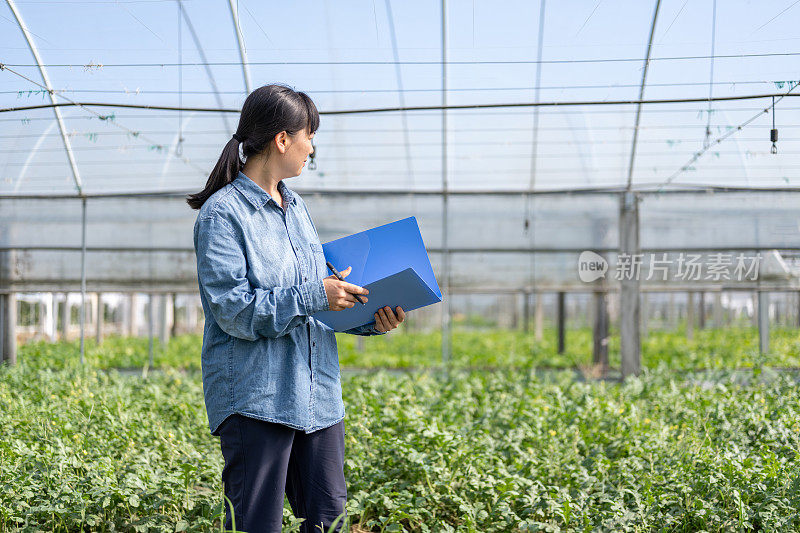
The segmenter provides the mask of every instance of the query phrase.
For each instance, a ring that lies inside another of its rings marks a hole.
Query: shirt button
[[[314,342],[312,342],[312,346],[316,346],[316,343]]]
[[[307,277],[304,276],[303,280],[306,281],[307,281]]]

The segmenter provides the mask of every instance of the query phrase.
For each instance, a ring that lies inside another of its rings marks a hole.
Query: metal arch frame
[[[51,84],[45,67],[38,53],[38,49],[29,34],[29,32],[13,0],[6,0],[7,4],[13,13],[18,24],[34,57],[51,101],[56,120],[58,124],[65,149],[70,165],[77,192],[79,196],[83,196],[82,186],[82,182],[69,139],[66,133],[64,122],[60,112],[60,108],[55,106],[56,102],[54,91]]]
[[[223,108],[223,102],[213,74],[207,60],[202,44],[197,35],[188,13],[188,12],[180,1],[178,3],[184,20],[186,23],[201,59],[205,65],[205,69],[208,77],[218,105],[221,108]],[[221,113],[223,121],[228,131],[230,131],[231,127],[226,113]]]
[[[661,0],[656,0],[656,5],[654,11],[648,42],[647,50],[640,89],[634,128],[629,165],[626,190],[630,191],[632,187],[632,182],[639,127],[642,107],[641,101],[643,97],[646,81],[655,29],[660,6]]]
[[[405,102],[403,81],[398,49],[393,12],[391,6],[391,0],[385,0],[385,4],[389,26],[393,55],[395,62],[395,74],[397,79],[398,89],[398,95],[400,106],[406,108]],[[416,182],[413,167],[413,160],[411,155],[409,129],[408,124],[408,113],[404,112],[400,115],[403,128],[404,140],[408,170],[411,178],[412,188]]]
[[[232,21],[237,38],[241,61],[246,93],[250,95],[251,89],[251,83],[246,51],[244,47],[244,39],[238,23],[239,17],[238,10],[235,3],[235,0],[229,0],[229,4]]]

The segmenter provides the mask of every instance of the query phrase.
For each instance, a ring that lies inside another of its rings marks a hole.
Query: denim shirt
[[[338,423],[344,416],[337,346],[333,330],[309,315],[330,309],[322,279],[328,275],[319,237],[303,200],[282,182],[277,185],[285,206],[280,206],[269,194],[240,171],[236,179],[211,195],[201,207],[194,226],[194,243],[201,300],[205,316],[201,361],[204,397],[211,434],[218,436],[218,426],[233,413],[285,425],[308,433]],[[378,335],[374,322],[345,332],[360,335]]]

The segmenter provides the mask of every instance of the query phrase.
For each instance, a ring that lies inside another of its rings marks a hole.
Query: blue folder
[[[385,306],[390,306],[394,312],[398,305],[406,312],[439,302],[442,298],[415,216],[403,219],[322,244],[325,257],[340,273],[349,266],[353,268],[344,281],[369,289],[368,302],[364,305],[357,303],[354,307],[338,311],[324,311],[311,315],[335,331],[342,331],[375,322],[374,315],[377,310]]]

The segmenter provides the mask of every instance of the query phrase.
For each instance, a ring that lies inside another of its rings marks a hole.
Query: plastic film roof
[[[182,194],[200,191],[235,127],[247,89],[278,82],[309,93],[323,115],[315,139],[317,168],[285,181],[305,198],[323,242],[409,216],[417,216],[435,271],[453,290],[592,290],[576,273],[581,250],[601,250],[614,271],[619,240],[620,190],[639,190],[640,246],[644,253],[756,253],[777,249],[796,274],[773,283],[797,290],[800,260],[800,88],[798,20],[800,3],[767,2],[659,1],[644,89],[642,83],[656,2],[517,2],[447,1],[443,51],[442,3],[421,1],[285,2],[170,0],[71,1],[8,0],[0,8],[0,290],[76,290],[81,284],[84,211],[87,290],[197,290],[191,227],[197,214],[182,200]],[[643,280],[644,290],[691,286],[693,281],[662,284]],[[447,242],[443,240],[444,187],[447,192]],[[705,287],[740,285],[703,279],[696,283]],[[774,155],[770,138],[773,118],[779,134]],[[57,104],[63,127],[58,123],[48,90]],[[452,255],[444,272],[444,250]]]
[[[238,110],[246,95],[246,76],[252,88],[278,81],[307,92],[322,112],[426,106],[586,102],[582,105],[448,110],[444,125],[441,109],[325,115],[315,138],[318,168],[288,181],[296,190],[441,190],[443,149],[446,153],[448,190],[551,190],[622,187],[627,184],[637,106],[603,102],[638,100],[655,2],[548,2],[544,9],[541,64],[538,60],[540,3],[446,1],[446,82],[442,76],[442,4],[434,2],[332,2],[77,1],[19,0],[0,5],[0,63],[0,109],[50,104],[42,74],[16,18],[22,19],[58,102],[110,104],[58,107],[75,161],[74,174],[53,108],[0,112],[0,195],[76,194],[78,178],[85,194],[200,190],[237,122],[238,113],[121,108],[112,104],[126,104]],[[790,95],[777,102],[778,154],[770,154],[771,98],[708,102],[705,98],[788,93],[800,79],[796,25],[800,7],[777,2],[719,2],[662,1],[659,6],[643,99],[700,99],[693,102],[643,104],[632,176],[633,188],[699,186],[799,188],[800,100]],[[695,163],[689,160],[707,144],[712,144]]]

